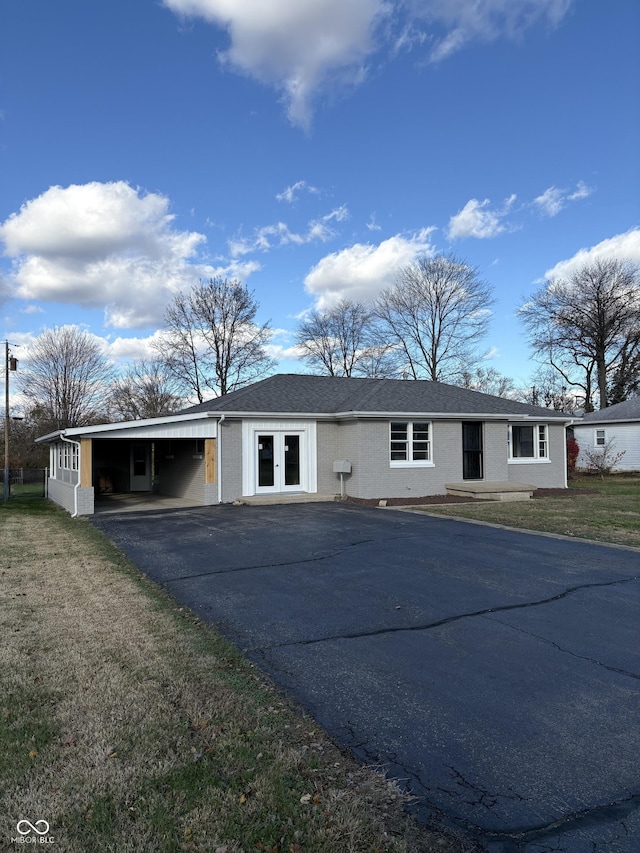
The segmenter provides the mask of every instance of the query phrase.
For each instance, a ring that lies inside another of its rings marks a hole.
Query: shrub
[[[567,462],[568,472],[571,476],[575,471],[576,465],[580,450],[578,443],[574,436],[567,436]]]
[[[584,454],[586,458],[588,471],[592,474],[598,474],[601,478],[610,473],[615,466],[623,457],[626,451],[615,452],[615,443],[613,439],[609,439],[604,445],[596,448],[589,448],[585,449]]]

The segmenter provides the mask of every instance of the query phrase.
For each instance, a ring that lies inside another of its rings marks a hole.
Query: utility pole
[[[5,405],[4,428],[4,459],[3,484],[4,502],[6,503],[9,498],[9,425],[10,421],[9,410],[9,371],[17,371],[17,359],[10,357],[10,343],[5,339]]]

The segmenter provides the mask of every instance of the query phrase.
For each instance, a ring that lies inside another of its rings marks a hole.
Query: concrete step
[[[268,505],[319,502],[333,502],[341,499],[339,495],[326,495],[314,493],[279,493],[276,494],[244,496],[233,503],[237,505]]]
[[[485,481],[465,481],[461,483],[451,483],[445,484],[446,492],[451,495],[471,498],[477,500],[508,501],[522,501],[531,499],[536,487],[528,484],[504,481],[489,482]]]

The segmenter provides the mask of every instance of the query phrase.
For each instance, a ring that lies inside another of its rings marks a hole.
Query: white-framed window
[[[605,446],[606,442],[606,430],[603,428],[598,428],[594,430],[594,445],[597,447],[601,447]]]
[[[62,442],[57,445],[57,458],[58,468],[77,471],[79,463],[79,452],[77,444],[71,444],[64,442]]]
[[[390,425],[390,463],[392,467],[400,467],[410,465],[432,465],[432,426],[430,422],[420,421],[392,421]]]
[[[509,460],[514,461],[549,461],[548,424],[509,424]]]

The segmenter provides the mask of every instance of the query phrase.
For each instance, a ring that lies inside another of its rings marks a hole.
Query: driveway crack
[[[634,582],[640,579],[639,575],[626,578],[620,578],[615,580],[582,584],[567,588],[562,592],[549,597],[533,601],[488,608],[454,615],[423,624],[388,628],[382,628],[371,631],[352,632],[334,635],[268,644],[263,646],[247,648],[243,651],[260,651],[293,646],[303,646],[337,640],[366,638],[404,632],[426,631],[466,619],[480,617],[498,613],[531,608],[558,601],[585,589],[601,588]]]
[[[535,638],[552,646],[562,653],[567,654],[575,658],[601,667],[611,672],[627,676],[635,679],[640,680],[640,674],[604,663],[597,659],[586,655],[582,655],[565,648],[547,637],[514,625],[509,622],[497,618],[492,620],[528,636]]]
[[[601,804],[567,814],[547,824],[533,827],[525,827],[502,832],[483,831],[482,836],[487,841],[502,841],[504,853],[509,853],[524,850],[533,842],[542,842],[546,839],[562,836],[591,827],[616,823],[624,826],[624,820],[640,807],[640,793],[634,792],[628,796],[610,803]]]
[[[389,537],[383,539],[375,538],[369,538],[355,541],[338,548],[334,548],[328,551],[314,554],[308,557],[284,560],[279,562],[263,563],[226,568],[214,569],[173,577],[162,582],[166,586],[170,584],[213,575],[234,573],[264,569],[277,568],[315,563],[344,554],[352,548],[372,543],[402,541],[415,538],[418,535]]]

